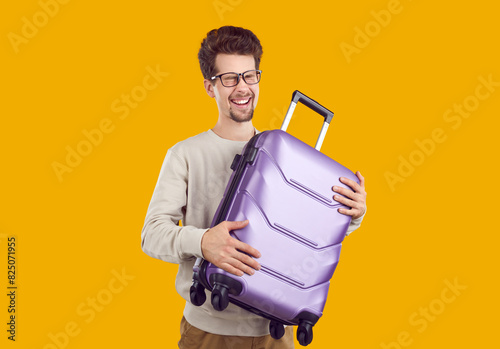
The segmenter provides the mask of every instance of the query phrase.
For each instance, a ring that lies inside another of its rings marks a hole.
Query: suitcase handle
[[[298,102],[300,102],[311,109],[324,117],[324,122],[317,141],[315,147],[318,151],[320,150],[330,123],[334,115],[334,113],[317,102],[316,101],[297,90],[295,90],[292,95],[292,100],[282,125],[281,128],[282,131],[286,131],[292,115]]]
[[[321,115],[324,116],[325,122],[330,123],[334,115],[334,113],[311,98],[297,90],[293,92],[292,97],[292,101],[296,103],[300,102],[303,104],[316,112]]]

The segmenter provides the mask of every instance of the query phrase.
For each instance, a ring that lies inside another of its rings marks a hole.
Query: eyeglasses
[[[214,80],[218,77],[224,87],[232,87],[237,86],[239,82],[241,76],[247,85],[253,85],[259,83],[261,76],[262,70],[250,70],[242,73],[238,73],[232,72],[225,73],[211,77],[210,80]]]

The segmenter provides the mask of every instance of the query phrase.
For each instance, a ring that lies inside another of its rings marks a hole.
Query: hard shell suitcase
[[[242,221],[248,219],[249,223],[245,228],[231,232],[232,236],[248,244],[261,252],[260,264],[262,268],[253,275],[235,276],[202,259],[196,260],[191,291],[191,300],[194,305],[202,305],[206,299],[205,289],[211,291],[212,306],[222,312],[230,302],[270,320],[270,332],[272,337],[278,339],[284,335],[284,325],[298,325],[297,338],[301,345],[305,346],[312,342],[312,328],[322,315],[327,296],[331,278],[338,263],[341,245],[351,220],[350,216],[340,214],[337,209],[344,206],[333,200],[332,185],[348,187],[339,181],[340,176],[359,182],[357,177],[349,170],[319,151],[332,117],[333,113],[299,91],[295,91],[281,130],[265,131],[254,136],[244,147],[241,155],[236,155],[231,166],[233,172],[212,223],[212,227],[223,221]],[[299,101],[323,116],[325,120],[315,149],[285,132],[294,110]]]

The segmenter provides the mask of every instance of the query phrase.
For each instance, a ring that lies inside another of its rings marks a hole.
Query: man
[[[199,349],[250,348],[294,348],[292,327],[287,327],[285,336],[279,340],[272,339],[269,334],[269,321],[231,304],[222,312],[215,311],[209,301],[199,308],[191,304],[189,291],[192,279],[192,269],[196,258],[200,257],[235,275],[252,274],[261,267],[257,261],[261,253],[252,247],[230,236],[229,232],[245,227],[249,222],[223,222],[208,230],[231,173],[230,166],[235,154],[240,153],[247,141],[257,132],[252,123],[253,114],[259,98],[260,66],[262,48],[258,39],[251,31],[242,28],[226,26],[210,31],[203,41],[198,56],[207,94],[216,100],[219,113],[217,122],[212,129],[178,143],[168,150],[159,177],[146,217],[142,235],[142,248],[149,256],[180,265],[175,285],[178,293],[187,301],[181,323],[181,337],[178,347]],[[334,199],[352,208],[340,212],[353,217],[348,233],[359,227],[366,208],[365,201],[364,178],[357,172],[361,185],[349,180],[343,180],[352,190],[338,189]]]

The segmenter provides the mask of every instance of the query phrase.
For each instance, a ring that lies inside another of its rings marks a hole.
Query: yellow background
[[[178,329],[184,303],[173,287],[177,267],[148,257],[140,248],[140,231],[165,153],[176,142],[213,127],[218,109],[204,91],[196,55],[202,38],[210,29],[229,24],[251,28],[263,43],[261,94],[254,122],[259,131],[279,127],[293,90],[299,89],[336,112],[322,151],[366,178],[369,210],[361,228],[345,240],[341,261],[334,276],[323,318],[319,321],[311,348],[380,348],[391,343],[392,348],[494,348],[500,344],[497,333],[499,309],[497,200],[499,87],[474,105],[479,76],[500,82],[498,5],[491,1],[401,1],[386,26],[373,24],[375,14],[390,7],[388,0],[344,2],[244,0],[196,1],[71,1],[52,10],[53,16],[30,38],[16,46],[11,43],[12,35],[22,36],[23,18],[44,24],[43,5],[34,0],[4,3],[1,13],[1,150],[2,158],[0,248],[0,294],[7,294],[6,237],[16,234],[18,263],[17,342],[7,341],[8,297],[0,296],[0,346],[8,348],[55,348],[50,333],[66,348],[176,348]],[[64,173],[59,181],[52,163],[65,164],[68,146],[74,149],[86,139],[82,132],[95,129],[108,118],[114,127],[70,173]],[[142,84],[149,67],[169,73],[123,121],[110,105]],[[320,126],[321,120],[299,106],[289,131],[312,144]],[[442,118],[445,111],[467,100],[474,110],[459,126]],[[346,59],[340,44],[355,45],[356,30],[372,30],[368,44]],[[417,141],[429,139],[435,129],[442,129],[446,139],[419,159]],[[420,164],[405,173],[398,165],[411,157]],[[467,286],[454,297],[445,280]],[[428,321],[417,312],[430,307],[438,314]],[[103,303],[92,313],[88,300],[99,296]],[[387,172],[400,176],[403,180],[390,187]],[[130,276],[121,285],[113,272]],[[62,333],[68,327],[71,334],[67,341]]]

